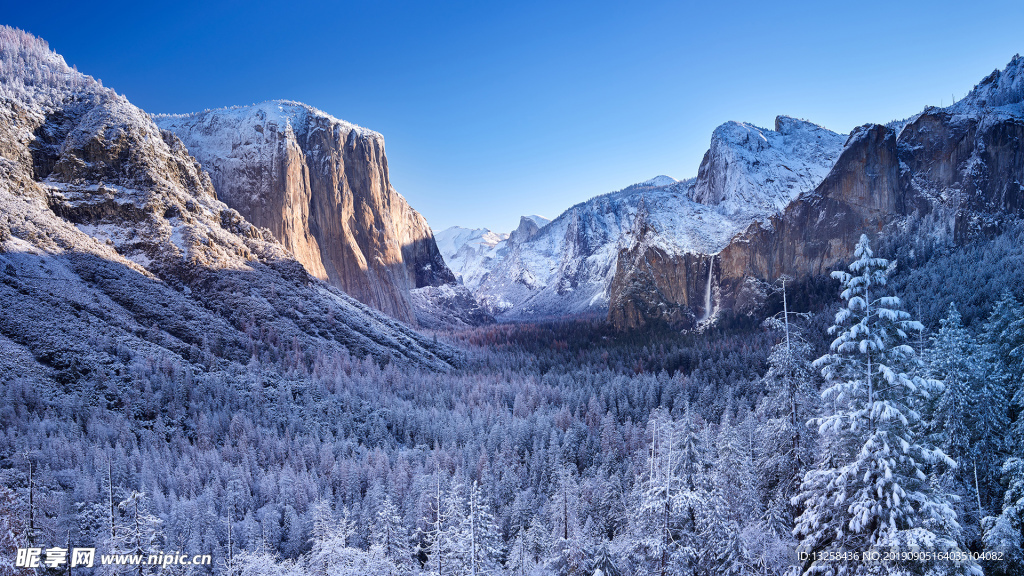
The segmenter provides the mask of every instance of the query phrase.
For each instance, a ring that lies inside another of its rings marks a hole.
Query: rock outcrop
[[[637,241],[620,250],[608,319],[621,329],[634,329],[656,321],[689,326],[704,308],[704,294],[693,291],[694,279],[707,278],[708,257],[715,257],[714,295],[717,309],[734,308],[749,280],[772,281],[782,275],[797,277],[825,274],[849,258],[861,233],[876,234],[912,219],[928,222],[927,234],[948,235],[954,242],[998,228],[1004,219],[1024,214],[1024,61],[1017,55],[1006,68],[987,77],[963,100],[945,109],[930,107],[907,121],[887,125],[865,125],[852,132],[824,180],[795,199],[782,212],[751,224],[718,253],[666,256],[656,243]],[[706,158],[695,191],[707,190],[695,197],[712,201],[720,199],[715,182],[724,180]],[[756,150],[752,160],[764,162]]]
[[[415,324],[415,314],[410,292],[414,288],[452,283],[456,280],[441,256],[427,222],[390,184],[383,137],[378,133],[344,122],[309,106],[294,102],[274,101],[254,105],[182,115],[155,116],[157,124],[175,134],[210,174],[218,198],[257,226],[267,228],[313,276],[323,279],[359,300],[398,319]]]
[[[768,130],[745,123],[728,122],[720,126],[713,132],[709,149],[702,160],[695,183],[688,194],[695,201],[715,207],[726,213],[753,212],[772,214],[782,210],[802,191],[813,189],[825,176],[836,161],[845,137],[809,122],[785,116],[778,116],[773,130]]]

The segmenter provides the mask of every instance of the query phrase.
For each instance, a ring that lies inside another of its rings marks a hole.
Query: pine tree
[[[468,507],[461,525],[461,542],[464,552],[468,552],[468,575],[473,576],[479,576],[496,573],[500,570],[499,561],[502,555],[502,544],[501,535],[477,482],[475,480],[469,492]]]
[[[110,541],[112,553],[137,555],[146,558],[152,554],[160,554],[163,541],[162,520],[150,512],[150,503],[145,493],[133,490],[126,498],[117,504],[118,515],[115,519],[114,537]],[[112,573],[124,573],[133,572],[140,575],[145,571],[144,563],[137,566],[109,565],[103,568]]]
[[[452,568],[449,564],[452,545],[449,538],[454,523],[453,516],[456,512],[452,505],[452,499],[442,493],[440,472],[435,474],[435,480],[429,505],[429,517],[425,519],[425,527],[420,530],[419,537],[420,542],[416,550],[417,554],[425,555],[427,560],[424,568],[428,574],[436,576],[444,576],[453,572]]]
[[[692,569],[698,556],[697,523],[703,507],[705,495],[699,478],[703,464],[698,433],[687,405],[683,419],[677,423],[661,410],[652,414],[649,426],[651,437],[647,463],[637,486],[636,505],[631,528],[632,544],[630,554],[634,563],[646,573],[663,576]]]
[[[610,552],[609,552],[607,544],[603,544],[598,549],[594,557],[591,574],[594,576],[622,576],[622,573],[614,561]]]
[[[590,552],[588,540],[580,524],[579,505],[580,489],[577,477],[564,465],[559,465],[553,493],[548,502],[548,514],[550,530],[549,552],[546,561],[547,567],[559,576],[588,576]]]
[[[532,573],[537,563],[536,558],[530,549],[528,529],[524,527],[519,529],[509,548],[507,561],[505,567],[507,574],[514,576],[526,576]]]
[[[924,328],[901,309],[899,297],[882,295],[895,264],[873,256],[867,236],[863,234],[854,251],[855,260],[847,272],[835,271],[831,275],[842,283],[841,297],[847,305],[838,312],[829,333],[836,336],[829,353],[815,361],[826,381],[824,415],[816,420],[826,450],[816,468],[806,473],[794,504],[803,508],[794,530],[803,551],[816,554],[919,549],[934,551],[959,549],[959,528],[955,513],[944,495],[935,491],[927,479],[931,464],[957,465],[946,454],[930,445],[921,430],[921,408],[942,389],[940,383],[915,375],[921,366],[912,347],[905,343],[910,333]],[[869,568],[861,562],[815,560],[803,564],[804,574],[865,574]],[[903,567],[912,571],[925,568],[918,562]],[[965,565],[957,568],[969,571],[977,566]]]
[[[784,331],[785,338],[772,348],[768,361],[768,369],[762,380],[767,394],[759,406],[759,415],[765,419],[759,430],[764,458],[759,464],[762,480],[763,495],[775,519],[789,525],[787,532],[792,528],[793,513],[788,502],[798,489],[802,475],[813,461],[816,435],[806,423],[817,414],[818,404],[813,368],[810,361],[811,348],[795,325],[789,321],[790,313],[786,310],[785,322],[774,320],[767,324]]]
[[[999,561],[990,563],[987,567],[987,573],[1009,576],[1024,573],[1024,459],[1017,457],[1010,457],[1003,468],[1003,475],[1007,486],[1001,512],[998,516],[984,518],[986,552],[998,555]]]
[[[379,550],[382,555],[389,559],[405,572],[411,569],[412,553],[408,541],[408,537],[397,508],[389,496],[385,493],[381,497],[376,507],[375,523],[370,527],[370,540],[371,546]]]
[[[15,566],[16,549],[25,545],[25,527],[21,507],[14,491],[5,486],[0,486],[0,576],[10,576],[25,571]]]
[[[313,524],[311,534],[312,548],[309,555],[309,566],[311,573],[324,575],[330,574],[335,567],[344,563],[346,554],[344,549],[349,547],[349,540],[355,532],[355,527],[349,516],[348,508],[344,509],[341,518],[335,518],[335,514],[326,500],[318,500],[313,507]]]
[[[1024,411],[1024,306],[1008,291],[1003,293],[986,322],[983,335],[983,341],[989,366],[989,380],[998,381],[1012,400],[1011,409],[1017,415],[1013,429],[1007,439],[1007,449],[1018,452],[1024,449],[1024,418],[1019,417]]]

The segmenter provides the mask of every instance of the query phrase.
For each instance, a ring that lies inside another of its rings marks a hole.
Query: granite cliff
[[[586,316],[607,315],[617,324],[639,325],[640,319],[652,314],[675,323],[691,322],[704,312],[674,303],[691,300],[689,294],[706,294],[709,255],[720,251],[752,222],[762,221],[784,209],[795,197],[819,184],[840,155],[846,137],[801,119],[779,116],[772,130],[738,122],[728,122],[715,130],[697,178],[681,181],[662,175],[573,206],[550,222],[525,217],[507,239],[482,245],[475,238],[487,238],[488,231],[450,230],[443,232],[445,255],[481,304],[500,320],[525,321],[568,315]],[[658,282],[638,280],[659,276]],[[695,264],[677,264],[678,258]]]
[[[314,276],[330,283],[353,297],[400,320],[413,324],[417,323],[411,293],[412,289],[454,283],[455,278],[442,259],[427,221],[396,192],[390,182],[382,135],[340,120],[304,104],[285,101],[271,101],[255,105],[206,111],[187,115],[156,115],[156,124],[176,135],[209,173],[218,198],[255,225],[266,228]]]

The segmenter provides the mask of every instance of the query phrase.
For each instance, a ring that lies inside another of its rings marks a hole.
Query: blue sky
[[[68,3],[1,0],[0,23],[20,27],[42,37],[71,64],[96,77],[149,112],[183,112],[280,98],[304,101],[338,117],[384,133],[393,183],[437,230],[454,224],[510,231],[523,213],[553,217],[574,203],[663,173],[680,178],[694,176],[715,126],[732,119],[770,127],[778,113],[801,117],[842,132],[867,122],[887,122],[963,96],[980,79],[1024,49],[1024,2],[751,2],[487,2],[282,2]]]

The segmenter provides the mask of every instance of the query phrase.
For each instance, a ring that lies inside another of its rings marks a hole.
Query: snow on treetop
[[[1019,109],[1024,101],[1024,59],[1019,54],[1014,56],[1003,70],[995,70],[980,82],[964,99],[949,107],[951,111],[958,113],[964,112],[966,107],[996,107],[1013,106]]]
[[[68,66],[63,57],[50,49],[46,41],[20,29],[0,25],[0,94],[35,106],[51,106],[66,99],[71,95],[90,92],[99,95],[114,95],[114,91],[102,87],[100,82]]]

